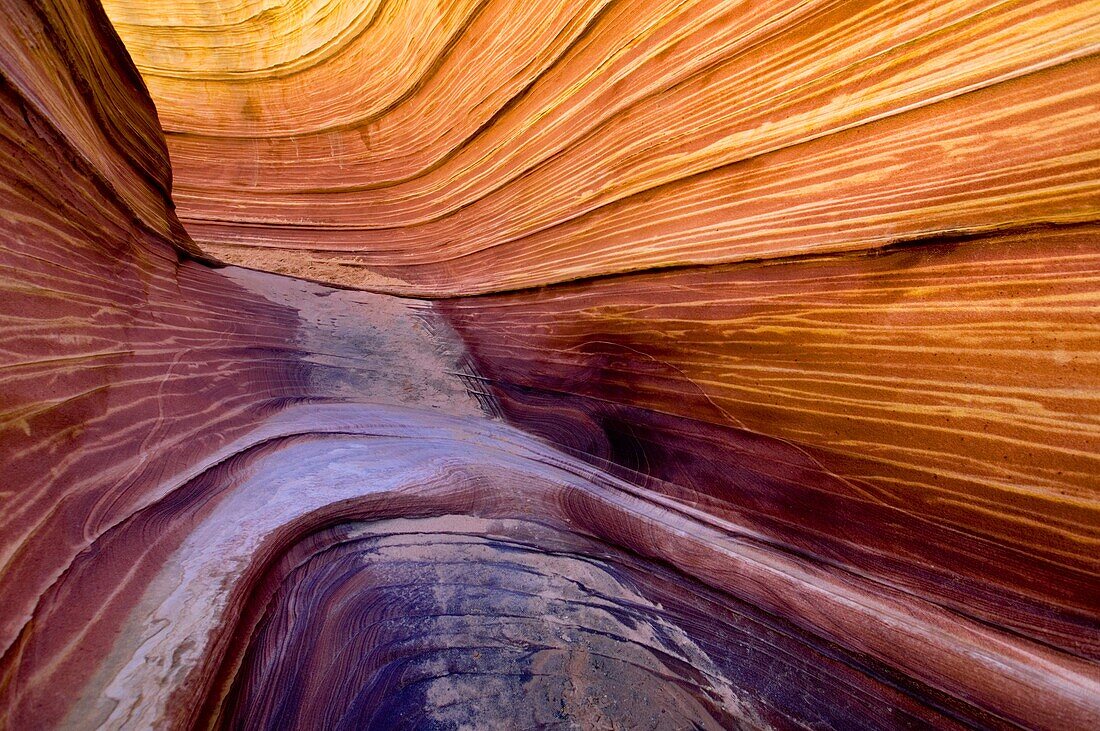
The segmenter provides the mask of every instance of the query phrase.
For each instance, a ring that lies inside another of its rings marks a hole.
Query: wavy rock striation
[[[145,76],[161,113],[176,176],[175,197],[187,228],[206,249],[231,261],[412,294],[446,295],[516,288],[637,269],[866,249],[945,234],[970,234],[1036,224],[1064,224],[1096,220],[1100,197],[1094,127],[1100,43],[1095,8],[1090,2],[969,0],[731,3],[720,0],[583,0],[535,5],[511,0],[375,2],[296,1],[260,13],[257,2],[173,3],[172,13],[144,0],[108,0],[107,6]]]
[[[1083,729],[1100,726],[1100,320],[1099,19],[1091,2],[797,2],[408,0],[154,1],[4,0],[0,28],[0,458],[0,728],[1017,728]]]

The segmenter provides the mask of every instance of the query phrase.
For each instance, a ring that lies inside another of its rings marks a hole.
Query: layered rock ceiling
[[[1094,1],[568,0],[53,0],[1,0],[0,76],[0,728],[624,728],[1100,728],[1100,9]]]

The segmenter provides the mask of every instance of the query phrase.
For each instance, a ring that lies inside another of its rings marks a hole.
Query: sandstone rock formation
[[[0,728],[1012,728],[1086,729],[1100,726],[1100,16],[1093,2],[837,2],[393,0],[4,0],[0,29],[0,464]]]

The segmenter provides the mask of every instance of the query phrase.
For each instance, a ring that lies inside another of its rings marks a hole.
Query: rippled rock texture
[[[0,695],[0,728],[1008,728],[1091,729],[1100,725],[1100,13],[1092,2],[846,2],[235,0],[58,0],[2,0],[0,39]]]

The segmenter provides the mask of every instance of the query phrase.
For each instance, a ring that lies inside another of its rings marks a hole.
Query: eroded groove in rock
[[[248,651],[247,674],[236,681],[232,711],[237,727],[284,727],[323,717],[329,727],[356,727],[419,728],[450,725],[548,727],[569,719],[588,728],[612,721],[635,728],[755,728],[799,717],[840,725],[864,722],[848,695],[854,672],[823,651],[806,650],[797,633],[745,608],[731,609],[728,601],[671,572],[571,532],[567,523],[549,529],[543,516],[539,522],[445,517],[338,525],[329,536],[297,548]],[[894,698],[896,719],[950,721],[928,713],[900,694]],[[827,710],[799,698],[804,687],[842,696]],[[331,716],[333,695],[346,697],[344,716]],[[314,607],[332,605],[336,615],[317,622]],[[828,678],[812,670],[831,667]]]
[[[623,584],[606,563],[586,556],[607,550],[582,544],[573,546],[558,532],[530,522],[490,522],[452,517],[341,525],[322,551],[298,563],[268,613],[243,666],[249,673],[237,681],[236,700],[229,710],[239,727],[288,727],[321,721],[331,728],[377,726],[420,728],[433,724],[547,726],[569,719],[596,727],[605,715],[636,728],[733,727],[736,691],[704,653],[663,617],[666,612]],[[310,616],[315,605],[326,613],[322,622]]]
[[[0,728],[1092,728],[1100,726],[1098,435],[1097,68],[1100,28],[1090,2],[831,2],[408,0],[108,0],[107,13],[91,0],[4,0],[0,28],[0,588]],[[407,299],[215,264],[209,256],[322,281],[437,299]]]

